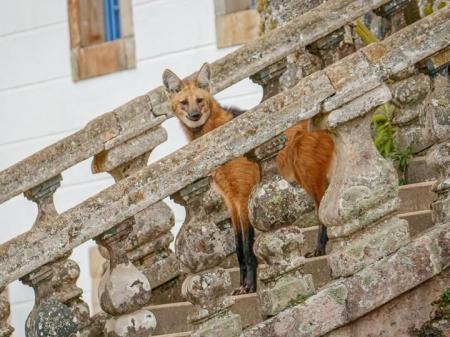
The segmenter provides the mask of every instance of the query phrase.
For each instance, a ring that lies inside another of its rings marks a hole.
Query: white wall
[[[198,69],[203,62],[217,59],[231,50],[217,50],[215,43],[214,16],[213,0],[135,0],[133,4],[137,59],[137,69],[73,83],[71,78],[66,0],[0,0],[1,7],[0,16],[0,171],[44,147],[64,137],[85,125],[89,120],[116,107],[134,97],[142,94],[161,84],[161,73],[168,66],[182,77]],[[90,159],[63,173],[63,184],[54,196],[57,210],[61,213],[113,183],[107,174],[94,175],[90,174]],[[35,205],[21,196],[0,205],[0,244],[31,228],[37,212]],[[33,290],[16,281],[9,287],[12,309],[11,322],[16,330],[15,337],[24,336],[24,322],[33,304]],[[218,95],[221,102],[247,108],[257,104],[261,96],[259,87],[246,80]],[[169,133],[169,141],[157,148],[150,157],[152,162],[185,144],[184,137],[175,120],[169,120],[164,125]],[[87,248],[94,243],[89,242],[74,251],[73,257],[81,266],[81,275],[78,285],[83,288],[85,301],[90,302],[91,286],[89,276]],[[176,214],[177,226],[183,221],[184,210],[171,204]]]

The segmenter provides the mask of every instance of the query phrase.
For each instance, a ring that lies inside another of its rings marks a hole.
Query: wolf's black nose
[[[200,119],[201,115],[202,114],[198,111],[193,111],[188,114],[189,119],[196,120]]]

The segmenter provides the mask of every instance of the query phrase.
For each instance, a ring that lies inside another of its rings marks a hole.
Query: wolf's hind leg
[[[316,249],[314,253],[315,256],[321,256],[326,254],[326,246],[328,241],[327,230],[326,226],[321,223],[319,225],[317,244]]]
[[[256,292],[257,284],[257,259],[255,255],[253,250],[254,238],[254,231],[253,227],[248,223],[247,226],[243,228],[243,240],[244,252],[246,267],[246,272],[245,287],[247,292],[251,293]]]

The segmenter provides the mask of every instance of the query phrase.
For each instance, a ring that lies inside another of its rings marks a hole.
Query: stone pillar
[[[423,120],[420,115],[426,103],[425,98],[431,90],[431,82],[430,77],[424,74],[416,74],[401,80],[391,85],[391,90],[393,98],[392,101],[397,108],[391,124],[399,128],[395,135],[395,141],[397,149],[405,149],[410,147],[412,153],[417,153],[429,147],[432,143],[430,139],[426,135]]]
[[[168,247],[172,238],[170,230],[174,223],[172,212],[162,201],[147,208],[96,238],[97,243],[108,251],[101,250],[103,256],[109,260],[109,266],[100,283],[99,290],[100,303],[103,310],[111,316],[106,322],[104,332],[107,337],[151,336],[156,326],[155,316],[149,311],[141,308],[149,304],[151,300],[151,282],[157,285],[178,275],[179,271],[178,264]],[[156,127],[147,131],[128,141],[98,155],[94,159],[92,167],[93,172],[109,172],[117,182],[122,180],[147,165],[148,158],[152,150],[167,139],[167,135],[163,127]],[[133,261],[137,262],[135,267]]]
[[[430,165],[434,165],[439,169],[440,175],[439,179],[432,189],[438,195],[437,199],[432,204],[432,216],[435,224],[443,224],[450,223],[450,140],[436,145],[429,152],[427,156],[427,161]]]
[[[97,243],[108,250],[109,262],[109,267],[101,281],[99,289],[100,303],[103,310],[111,316],[106,322],[104,329],[105,336],[110,337],[120,337],[151,336],[156,326],[156,321],[154,315],[149,311],[141,308],[150,303],[151,287],[147,277],[130,262],[127,256],[125,248],[126,241],[130,233],[133,229],[134,222],[134,218],[129,218],[117,226],[96,238]]]
[[[14,329],[7,323],[10,313],[10,307],[7,295],[7,291],[0,289],[0,337],[10,337],[14,331]]]
[[[242,330],[240,316],[231,312],[230,307],[235,303],[231,296],[232,288],[230,273],[223,268],[217,267],[228,255],[229,237],[217,225],[217,217],[222,217],[223,211],[221,207],[222,203],[217,204],[217,198],[211,190],[211,177],[206,177],[195,182],[174,195],[175,201],[186,207],[186,218],[182,228],[176,239],[176,253],[179,260],[189,273],[182,286],[182,293],[185,298],[194,305],[194,310],[187,320],[193,327],[192,337],[232,337],[239,336]]]
[[[395,212],[399,208],[398,183],[396,172],[391,162],[381,157],[374,145],[371,136],[371,111],[379,105],[391,99],[390,90],[383,84],[362,96],[331,112],[322,121],[321,127],[329,130],[333,136],[335,143],[335,164],[330,184],[319,208],[319,216],[322,222],[327,226],[330,252],[328,259],[334,277],[345,277],[353,274],[369,264],[381,258],[394,252],[409,241],[409,231],[407,221],[399,219]]]
[[[179,264],[169,246],[174,239],[170,231],[175,222],[173,211],[162,201],[141,211],[134,216],[133,228],[124,247],[130,261],[147,276],[153,290],[165,283],[179,276]],[[151,152],[156,146],[167,140],[167,132],[161,127],[157,127],[147,131],[142,134],[95,157],[92,167],[93,173],[108,172],[118,181],[125,178],[146,165]]]
[[[61,258],[39,268],[22,278],[22,282],[34,288],[35,292],[35,304],[26,322],[26,333],[28,337],[48,336],[63,337],[75,334],[89,323],[89,306],[81,300],[82,290],[75,285],[80,273],[78,265],[73,261],[69,259],[70,252]],[[46,226],[50,219],[58,215],[53,202],[53,195],[59,186],[62,179],[59,175],[24,193],[27,198],[37,203],[38,207],[38,215],[32,229],[33,231],[42,232],[47,236],[58,229]]]
[[[450,107],[450,84],[447,72],[449,64],[448,56],[450,52],[449,48],[446,50],[442,51],[440,56],[447,55],[447,68],[439,60],[439,55],[435,55],[428,62],[430,73],[437,74],[433,80],[433,89],[429,96],[425,99],[424,110],[422,117],[424,120],[425,128],[429,141],[435,144],[428,152],[427,157],[428,164],[436,167],[439,172],[439,178],[433,189],[437,195],[437,199],[431,204],[433,220],[437,224],[443,224],[450,223]]]
[[[302,223],[302,216],[308,217],[315,205],[303,189],[289,183],[277,174],[275,155],[284,147],[285,136],[281,136],[275,138],[252,151],[249,155],[251,159],[259,162],[261,169],[261,182],[253,189],[249,202],[249,216],[253,227],[261,232],[255,241],[254,250],[258,258],[266,264],[266,268],[260,267],[258,274],[259,285],[258,294],[263,315],[268,316],[275,315],[289,306],[297,304],[315,292],[311,274],[304,275],[303,268],[305,263],[304,250],[304,236],[301,228],[291,225],[295,222]]]
[[[161,285],[165,284],[175,278],[180,274],[180,265],[174,253],[169,247],[174,238],[170,230],[175,225],[175,220],[173,212],[167,204],[163,202],[159,202],[134,215],[135,222],[132,231],[129,236],[125,248],[129,258],[137,268],[141,270],[147,277],[152,287],[153,298],[158,289]],[[171,296],[166,288],[159,296]]]

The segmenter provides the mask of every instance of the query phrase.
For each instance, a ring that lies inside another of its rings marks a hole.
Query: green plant
[[[375,133],[374,143],[379,152],[384,158],[392,160],[396,168],[400,171],[399,184],[405,184],[405,173],[408,166],[411,153],[411,145],[404,149],[398,149],[395,145],[394,140],[394,136],[397,129],[391,124],[397,108],[389,102],[379,106],[372,118],[372,127]],[[356,21],[355,31],[363,42],[366,45],[380,41],[360,20]]]
[[[450,319],[450,288],[447,288],[445,292],[441,295],[439,307],[440,307],[440,310],[444,318],[449,319]]]
[[[409,164],[409,160],[411,156],[411,146],[409,146],[404,149],[398,149],[394,142],[394,136],[397,128],[392,125],[392,121],[396,109],[394,105],[386,103],[379,107],[372,118],[372,127],[375,133],[374,142],[375,145],[380,154],[385,158],[391,160],[400,174],[399,181],[400,186],[406,184],[405,173]]]

